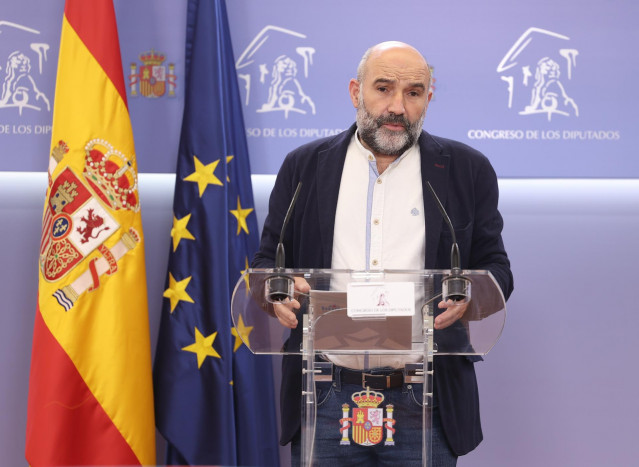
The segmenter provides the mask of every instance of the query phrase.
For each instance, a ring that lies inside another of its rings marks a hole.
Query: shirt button
[[[380,222],[379,219],[374,219],[373,222],[374,225],[379,225]]]
[[[368,158],[369,161],[373,161],[374,159],[375,158],[371,155],[369,155]]]
[[[378,266],[378,260],[374,259],[373,261],[372,259],[372,265],[376,266],[377,264]]]
[[[382,184],[382,179],[380,178],[377,179],[377,184]]]

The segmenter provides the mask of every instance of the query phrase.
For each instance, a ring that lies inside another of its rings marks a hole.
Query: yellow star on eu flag
[[[239,319],[239,323],[233,328],[231,330],[232,335],[235,336],[234,349],[234,353],[244,342],[250,347],[249,334],[253,331],[253,326],[245,326],[242,316],[240,314]]]
[[[234,157],[233,155],[230,155],[226,157],[226,159],[227,167],[228,167],[231,161]],[[229,172],[230,174],[230,170],[227,168],[227,182],[230,183],[230,178],[228,174]]]
[[[197,355],[198,369],[199,369],[207,356],[222,358],[213,347],[213,343],[217,335],[217,331],[208,336],[204,337],[199,330],[195,326],[195,341],[194,343],[182,348],[182,350],[192,352]]]
[[[176,281],[170,272],[169,274],[169,288],[164,291],[163,296],[170,299],[171,309],[171,313],[173,312],[180,300],[181,301],[186,301],[192,303],[195,301],[190,297],[186,291],[186,289],[192,277],[192,275],[180,281]]]
[[[245,284],[246,292],[247,297],[251,289],[250,288],[249,275],[245,274],[248,270],[249,268],[248,257],[245,257],[245,269],[240,271],[242,275]]]
[[[189,214],[178,220],[174,215],[173,222],[173,226],[171,230],[171,236],[173,239],[173,249],[174,253],[182,238],[183,239],[195,240],[195,237],[188,231],[187,226],[191,216],[191,214]]]
[[[239,196],[238,195],[237,204],[237,210],[230,210],[230,213],[237,218],[238,222],[237,235],[239,235],[241,230],[244,230],[246,234],[249,234],[248,226],[246,220],[247,216],[254,210],[253,208],[243,209],[241,205]]]
[[[194,154],[195,171],[183,179],[186,181],[196,182],[198,184],[199,192],[199,196],[202,197],[204,191],[209,184],[218,185],[224,185],[214,174],[216,168],[220,161],[219,159],[209,164],[205,165],[200,162],[198,158]]]

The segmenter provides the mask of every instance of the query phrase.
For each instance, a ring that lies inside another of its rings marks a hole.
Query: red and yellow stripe
[[[109,210],[123,233],[132,228],[140,234],[140,243],[119,259],[115,273],[101,277],[99,287],[80,296],[71,310],[65,311],[52,295],[55,291],[71,283],[89,268],[88,262],[101,255],[96,248],[66,275],[54,282],[47,282],[40,272],[38,301],[34,327],[27,424],[26,456],[30,465],[80,465],[155,464],[155,436],[151,371],[151,359],[141,218],[138,210]],[[81,175],[85,162],[85,144],[96,138],[105,140],[129,159],[137,171],[132,133],[126,98],[115,17],[112,0],[67,0],[62,27],[52,133],[52,146],[64,140],[70,149],[50,175],[53,180],[66,167]],[[103,243],[108,249],[123,237],[119,231]]]

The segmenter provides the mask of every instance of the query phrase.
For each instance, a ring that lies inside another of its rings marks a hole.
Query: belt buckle
[[[363,388],[366,389],[370,387],[371,386],[366,384],[366,378],[367,376],[374,377],[379,376],[384,377],[384,375],[375,375],[362,372],[362,381],[361,383]],[[391,387],[391,384],[390,375],[386,375],[385,377],[386,381],[385,387],[381,388],[377,388],[375,387],[372,389],[377,390],[382,390],[387,389]]]

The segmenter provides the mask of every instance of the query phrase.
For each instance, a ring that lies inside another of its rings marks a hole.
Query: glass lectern
[[[384,391],[371,389],[365,382],[349,397],[350,403],[342,405],[342,413],[335,416],[335,437],[329,441],[316,439],[316,382],[332,381],[334,365],[364,370],[401,364],[404,368],[403,381],[423,386],[423,402],[421,432],[422,464],[429,465],[431,443],[431,412],[433,392],[433,359],[440,355],[484,356],[496,344],[504,326],[506,314],[505,299],[491,272],[481,270],[355,271],[346,270],[248,269],[238,281],[232,299],[232,318],[238,334],[254,354],[300,354],[303,360],[302,383],[302,465],[314,465],[314,456],[319,448],[318,443],[334,443],[336,449],[351,446],[374,446],[378,449],[393,449],[401,428],[401,414],[395,413],[392,404],[384,405]],[[303,304],[298,319],[301,323],[300,346],[284,345],[295,331],[281,326],[274,314],[274,303],[292,293],[290,284],[294,277],[302,277],[310,284],[311,292],[296,298]],[[447,298],[455,299],[456,306],[465,307],[464,316],[446,329],[434,330],[434,319],[441,311],[436,305]],[[448,285],[453,281],[457,282],[450,292]]]

